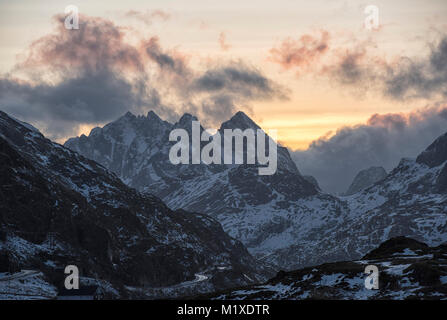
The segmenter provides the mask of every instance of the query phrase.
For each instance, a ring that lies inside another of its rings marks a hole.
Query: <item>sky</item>
[[[243,110],[265,129],[277,129],[279,141],[292,151],[301,171],[315,175],[327,189],[336,192],[341,180],[343,188],[362,165],[383,165],[389,171],[402,156],[414,156],[444,129],[444,105],[447,94],[447,70],[443,67],[447,54],[446,26],[447,2],[442,0],[339,1],[335,0],[217,1],[202,0],[100,1],[0,1],[0,109],[31,123],[52,139],[61,142],[74,135],[88,134],[91,128],[114,120],[127,111],[142,115],[152,109],[163,118],[174,121],[185,112],[195,114],[208,126],[215,127],[239,110]],[[79,30],[64,29],[65,8],[70,4],[79,9]],[[373,4],[378,10],[378,28],[367,28],[365,8]],[[321,169],[329,166],[335,166],[331,173]],[[357,154],[354,158],[345,159],[346,154]],[[334,153],[341,163],[334,165]],[[345,177],[335,175],[342,169]],[[369,149],[359,149],[359,143]]]

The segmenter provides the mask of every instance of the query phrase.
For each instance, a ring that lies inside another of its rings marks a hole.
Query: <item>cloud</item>
[[[278,48],[272,48],[270,51],[270,60],[281,65],[284,69],[288,70],[292,68],[297,69],[300,71],[309,69],[312,66],[319,61],[319,59],[327,53],[329,49],[330,33],[322,29],[320,33],[319,37],[307,34],[302,36],[297,40],[290,38],[285,39]]]
[[[152,37],[143,43],[143,47],[145,52],[149,58],[157,64],[160,69],[164,72],[171,72],[179,75],[185,77],[191,72],[188,69],[187,64],[184,58],[179,53],[173,52],[165,52],[161,47],[160,42],[158,37]]]
[[[202,102],[202,108],[203,113],[210,115],[212,119],[227,119],[233,116],[240,108],[240,104],[237,103],[232,95],[224,94],[220,94],[218,95],[212,96],[208,99]],[[253,111],[251,107],[247,106],[245,108],[246,112],[252,115]],[[208,121],[207,124],[217,126],[219,123],[219,121]]]
[[[396,99],[405,99],[419,97],[426,98],[430,98],[437,95],[447,98],[447,36],[443,36],[437,45],[433,46],[429,55],[427,58],[412,60],[408,58],[402,59],[397,65],[388,67],[387,74],[385,80],[385,94]]]
[[[346,50],[344,54],[340,55],[338,60],[332,64],[327,65],[322,69],[322,73],[329,75],[334,80],[343,85],[350,85],[354,87],[358,90],[366,91],[371,89],[382,93],[384,97],[399,101],[413,99],[447,99],[447,36],[442,36],[437,45],[431,45],[429,54],[425,57],[412,58],[408,57],[403,57],[395,58],[393,62],[388,62],[380,57],[374,56],[368,53],[367,47],[372,45],[371,43],[365,44]]]
[[[369,79],[371,75],[368,69],[363,67],[362,63],[366,58],[366,51],[364,48],[360,48],[360,49],[352,51],[347,50],[345,54],[341,56],[339,63],[333,66],[325,67],[322,72],[330,72],[333,77],[338,81],[343,84],[351,84],[349,85],[357,84],[367,78]]]
[[[148,10],[144,12],[142,12],[134,10],[130,10],[125,13],[125,17],[133,18],[143,22],[144,23],[149,26],[152,25],[152,24],[155,19],[159,19],[165,21],[169,20],[171,16],[170,15],[170,14],[164,11],[160,10]]]
[[[287,100],[287,93],[283,88],[263,75],[260,71],[241,62],[234,62],[230,64],[216,67],[207,71],[199,77],[195,79],[193,86],[194,90],[201,92],[219,93],[220,92],[231,93],[242,98],[263,100],[264,99],[271,99],[275,97],[280,97]]]
[[[263,75],[258,69],[247,65],[239,61],[221,66],[217,66],[208,70],[196,78],[192,83],[190,90],[198,94],[206,94],[207,98],[202,101],[202,116],[208,116],[209,124],[216,125],[224,119],[227,119],[242,108],[251,115],[252,111],[249,102],[255,101],[266,101],[276,99],[287,100],[289,94],[287,89],[277,84]]]
[[[331,35],[328,31],[322,30],[319,36],[305,34],[297,40],[290,38],[285,39],[279,47],[270,50],[269,60],[279,64],[286,70],[296,70],[298,77],[307,72],[312,72],[318,75],[323,75],[338,84],[353,88],[356,92],[364,93],[368,91],[378,92],[386,98],[396,100],[421,99],[447,99],[447,35],[441,35],[438,42],[430,45],[430,52],[425,56],[412,58],[404,56],[394,57],[392,61],[388,61],[384,58],[373,53],[373,49],[377,48],[375,41],[371,38],[361,41],[355,38],[349,40],[349,47],[330,46]]]
[[[231,47],[227,42],[226,34],[223,32],[221,32],[218,39],[221,50],[226,51],[228,51]]]
[[[92,74],[88,74],[75,78],[66,79],[54,86],[46,84],[33,86],[9,80],[0,79],[0,93],[5,111],[13,113],[23,119],[44,120],[50,123],[61,121],[67,121],[77,123],[96,123],[113,119],[126,112],[127,108],[136,106],[140,104],[131,84],[109,72],[106,71]],[[71,133],[72,126],[68,126],[61,132],[59,127],[55,130],[49,129],[55,139]],[[4,104],[4,100],[9,98],[17,103]]]
[[[115,119],[127,111],[139,112],[144,106],[158,109],[157,91],[147,87],[143,61],[137,48],[125,43],[123,31],[111,22],[105,19],[82,16],[80,30],[65,30],[64,25],[64,16],[58,15],[54,18],[56,23],[56,32],[45,36],[32,43],[24,60],[15,67],[14,72],[30,75],[28,80],[21,80],[11,77],[0,78],[0,102],[1,108],[25,120],[39,124],[50,138],[59,139],[65,136],[76,134],[80,124],[94,124]],[[128,77],[125,73],[133,75]]]
[[[436,138],[447,131],[447,104],[423,108],[406,114],[397,113],[391,114],[376,114],[370,117],[366,124],[341,128],[333,135],[326,136],[313,141],[307,150],[292,152],[292,156],[303,174],[313,175],[318,181],[323,190],[337,193],[346,191],[353,178],[361,170],[373,166],[382,166],[388,170],[394,168],[403,157],[415,157],[429,145]]]
[[[92,73],[112,69],[116,71],[120,70],[133,71],[133,72],[143,70],[143,62],[137,49],[131,45],[126,43],[124,30],[108,20],[96,17],[80,16],[81,25],[79,30],[69,30],[65,29],[64,22],[65,17],[62,15],[55,15],[54,20],[56,27],[56,32],[42,37],[32,43],[28,50],[25,60],[17,65],[14,71],[20,71],[31,72],[35,69],[41,71],[41,67],[46,72],[50,71],[64,77],[78,75],[87,71]]]
[[[80,30],[67,30],[64,26],[64,15],[57,15],[54,19],[56,26],[55,31],[38,39],[30,45],[23,58],[15,67],[10,74],[0,77],[0,108],[26,121],[33,123],[52,139],[59,139],[77,134],[80,126],[87,124],[96,125],[114,120],[129,110],[138,114],[144,113],[151,109],[170,121],[174,121],[185,112],[193,112],[198,116],[211,123],[220,122],[239,109],[251,110],[250,103],[256,101],[286,97],[286,90],[263,75],[260,71],[241,62],[216,62],[213,67],[200,70],[193,69],[189,64],[186,56],[175,50],[163,49],[157,36],[141,39],[135,44],[128,43],[128,33],[131,29],[118,26],[106,19],[80,15]]]

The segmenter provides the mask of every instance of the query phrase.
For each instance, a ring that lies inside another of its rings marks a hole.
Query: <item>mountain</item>
[[[418,156],[416,160],[418,163],[422,163],[426,165],[431,168],[436,167],[444,163],[447,158],[447,133],[438,138],[424,151]]]
[[[344,195],[351,195],[360,191],[365,188],[370,186],[386,177],[387,173],[383,167],[371,167],[361,171],[356,175],[348,189]]]
[[[383,299],[390,300],[417,299],[447,299],[447,243],[433,248],[423,243],[404,237],[397,237],[386,241],[359,260],[330,263],[288,272],[279,272],[276,277],[261,285],[255,285],[213,294],[202,298],[214,299],[253,300],[283,299],[292,300],[306,299],[367,300]],[[379,273],[378,281],[379,289],[375,290],[365,289],[366,274],[364,272],[367,265],[376,265]]]
[[[274,175],[259,176],[256,165],[172,165],[168,157],[170,146],[167,130],[180,127],[190,130],[192,115],[184,115],[175,125],[163,122],[161,134],[142,127],[151,125],[151,117],[127,115],[101,128],[94,128],[90,135],[68,140],[66,146],[96,160],[112,170],[128,184],[144,192],[151,192],[158,196],[172,209],[183,208],[190,211],[206,213],[219,221],[226,232],[243,243],[252,255],[283,270],[291,270],[328,262],[358,259],[391,237],[406,236],[435,246],[447,241],[447,186],[447,170],[444,164],[447,160],[445,153],[446,138],[440,138],[416,159],[403,159],[398,166],[382,179],[352,195],[336,197],[322,192],[309,179],[302,176],[285,148],[278,146],[278,169]],[[228,128],[260,128],[247,116],[240,112],[221,125],[219,131]],[[123,131],[132,133],[133,139],[123,139]]]
[[[321,189],[316,178],[314,176],[310,175],[304,175],[303,178],[312,184],[319,190],[321,190]]]
[[[385,178],[371,186],[351,196],[340,197],[342,201],[347,204],[349,213],[345,218],[346,222],[338,227],[336,231],[320,241],[318,245],[327,247],[326,253],[344,257],[350,259],[357,259],[384,241],[393,237],[406,236],[433,246],[447,242],[447,200],[446,175],[447,155],[445,151],[447,140],[444,135],[432,144],[415,159],[402,159],[397,167],[392,170]]]
[[[240,242],[228,236],[217,221],[207,215],[170,209],[158,198],[147,193],[143,194],[125,184],[114,174],[101,165],[47,139],[35,129],[0,112],[0,272],[28,269],[43,272],[39,279],[57,287],[64,275],[63,270],[67,264],[77,265],[84,278],[95,280],[111,294],[120,297],[133,297],[136,291],[143,296],[152,288],[190,287],[198,278],[201,283],[199,292],[205,292],[231,286],[252,283],[264,278],[268,272],[251,256]],[[157,134],[167,128],[166,124],[153,114],[143,120],[127,114],[116,125],[122,129],[124,141],[131,141],[132,132],[126,131],[126,124],[133,121],[141,131]],[[145,126],[141,121],[150,121],[152,126]],[[111,146],[104,143],[102,151]],[[99,136],[98,129],[91,134]],[[119,150],[120,146],[113,145],[114,150]],[[119,165],[111,159],[110,165]]]
[[[258,175],[258,165],[230,165],[221,164],[173,165],[169,160],[169,150],[173,143],[169,141],[169,131],[180,127],[191,133],[191,121],[197,119],[189,114],[183,115],[177,123],[171,124],[164,121],[151,112],[146,116],[136,116],[127,114],[102,128],[94,128],[89,135],[70,139],[64,145],[69,148],[97,161],[116,173],[125,182],[143,192],[149,192],[158,196],[172,209],[182,208],[189,211],[202,212],[212,216],[220,222],[227,233],[244,243],[251,253],[267,262],[287,268],[307,262],[307,258],[301,254],[307,243],[313,243],[318,236],[319,229],[327,224],[334,225],[338,224],[343,212],[343,207],[340,201],[335,197],[321,193],[319,188],[302,176],[291,158],[287,149],[281,146],[277,148],[278,159],[276,173],[272,175]],[[239,112],[221,125],[218,131],[223,136],[225,129],[261,129],[244,112]],[[321,257],[314,257],[318,262]]]

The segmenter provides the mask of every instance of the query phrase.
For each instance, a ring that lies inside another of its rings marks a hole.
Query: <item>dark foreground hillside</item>
[[[249,286],[213,295],[205,298],[218,299],[320,299],[425,299],[447,299],[447,244],[436,247],[430,247],[425,244],[406,237],[397,237],[383,243],[360,260],[330,263],[289,272],[280,272],[272,279],[261,285]],[[367,265],[374,265],[378,267],[379,273],[379,290],[367,290],[364,284],[367,276],[364,272]]]

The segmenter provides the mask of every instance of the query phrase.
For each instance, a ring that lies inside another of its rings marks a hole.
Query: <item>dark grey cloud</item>
[[[417,97],[429,98],[435,95],[440,95],[447,99],[447,36],[444,36],[436,46],[431,49],[431,52],[427,59],[419,60],[403,59],[395,66],[388,67],[388,72],[385,81],[385,91],[387,95],[397,99]]]
[[[200,117],[210,120],[210,124],[215,125],[229,118],[236,112],[243,108],[249,114],[253,113],[251,108],[249,102],[254,101],[262,101],[276,99],[288,99],[288,90],[274,82],[265,76],[258,70],[241,62],[234,62],[227,65],[215,67],[196,77],[193,81],[189,89],[195,93],[207,94],[207,98],[203,99]]]
[[[196,71],[189,66],[185,57],[177,51],[162,49],[158,37],[152,37],[135,45],[129,44],[125,39],[127,29],[119,27],[109,20],[95,17],[80,16],[80,30],[67,30],[64,26],[64,15],[58,15],[54,18],[56,27],[54,32],[38,39],[30,45],[23,60],[18,63],[11,73],[0,78],[0,108],[25,121],[32,123],[41,128],[50,138],[57,139],[76,134],[80,125],[102,123],[114,120],[129,110],[138,114],[145,113],[149,109],[153,110],[163,117],[172,121],[185,112],[192,112],[213,124],[224,120],[237,110],[241,109],[250,110],[249,102],[266,99],[281,98],[285,95],[281,87],[264,76],[257,70],[242,63],[231,63],[203,71]]]
[[[186,77],[190,72],[182,56],[178,54],[165,52],[161,47],[158,37],[153,37],[144,43],[144,49],[148,57],[156,63],[160,67],[163,72],[173,72],[181,76]]]
[[[447,97],[447,36],[442,36],[438,43],[431,46],[430,53],[425,57],[414,58],[402,57],[395,62],[389,63],[378,57],[373,57],[367,54],[366,44],[363,44],[351,50],[347,50],[339,59],[337,63],[323,67],[323,71],[338,82],[345,85],[351,85],[358,90],[368,90],[372,88],[381,91],[385,97],[391,98],[397,100],[404,100],[418,98],[433,99],[431,98],[443,99]]]
[[[348,53],[344,56],[334,74],[341,83],[346,84],[357,84],[361,81],[364,81],[366,77],[368,81],[371,74],[368,68],[364,68],[360,65],[360,61],[365,55],[365,51],[356,52],[358,51]]]
[[[108,20],[82,16],[80,30],[65,30],[64,25],[64,17],[59,15],[55,17],[56,25],[56,32],[45,36],[32,43],[24,60],[15,67],[14,72],[29,74],[33,81],[29,82],[8,76],[0,79],[0,108],[26,121],[38,124],[50,138],[58,139],[68,135],[77,134],[79,124],[94,124],[113,120],[128,111],[139,112],[145,107],[159,108],[161,104],[156,89],[148,87],[147,76],[144,70],[144,63],[138,49],[125,43],[121,29]],[[44,81],[44,76],[50,77],[52,81]],[[132,77],[127,77],[124,73],[131,73]]]
[[[145,96],[144,101],[140,101],[140,97],[134,89],[132,84],[108,71],[103,71],[98,73],[90,74],[86,73],[76,78],[65,79],[56,85],[45,84],[34,86],[19,83],[12,80],[4,79],[0,80],[0,97],[3,110],[25,120],[41,122],[47,122],[46,130],[53,138],[57,139],[75,133],[78,128],[72,124],[89,123],[97,123],[116,119],[131,108],[135,111],[143,104],[153,104],[160,102],[156,100],[151,101],[149,95]],[[60,122],[65,122],[64,126],[53,126]]]
[[[202,92],[217,93],[221,92],[226,93],[230,92],[237,96],[243,97],[247,99],[255,99],[260,100],[278,98],[287,99],[287,90],[277,84],[263,75],[259,70],[239,62],[228,65],[220,66],[207,71],[196,79],[193,84],[193,88],[197,91]]]
[[[370,117],[367,124],[340,128],[333,136],[321,138],[312,142],[307,150],[292,152],[292,156],[296,162],[299,169],[303,174],[315,176],[323,190],[335,193],[345,192],[355,175],[361,170],[373,166],[382,166],[388,171],[395,167],[402,157],[415,157],[429,145],[436,138],[447,131],[447,106],[432,106],[406,114],[387,114],[381,115],[377,114]]]

